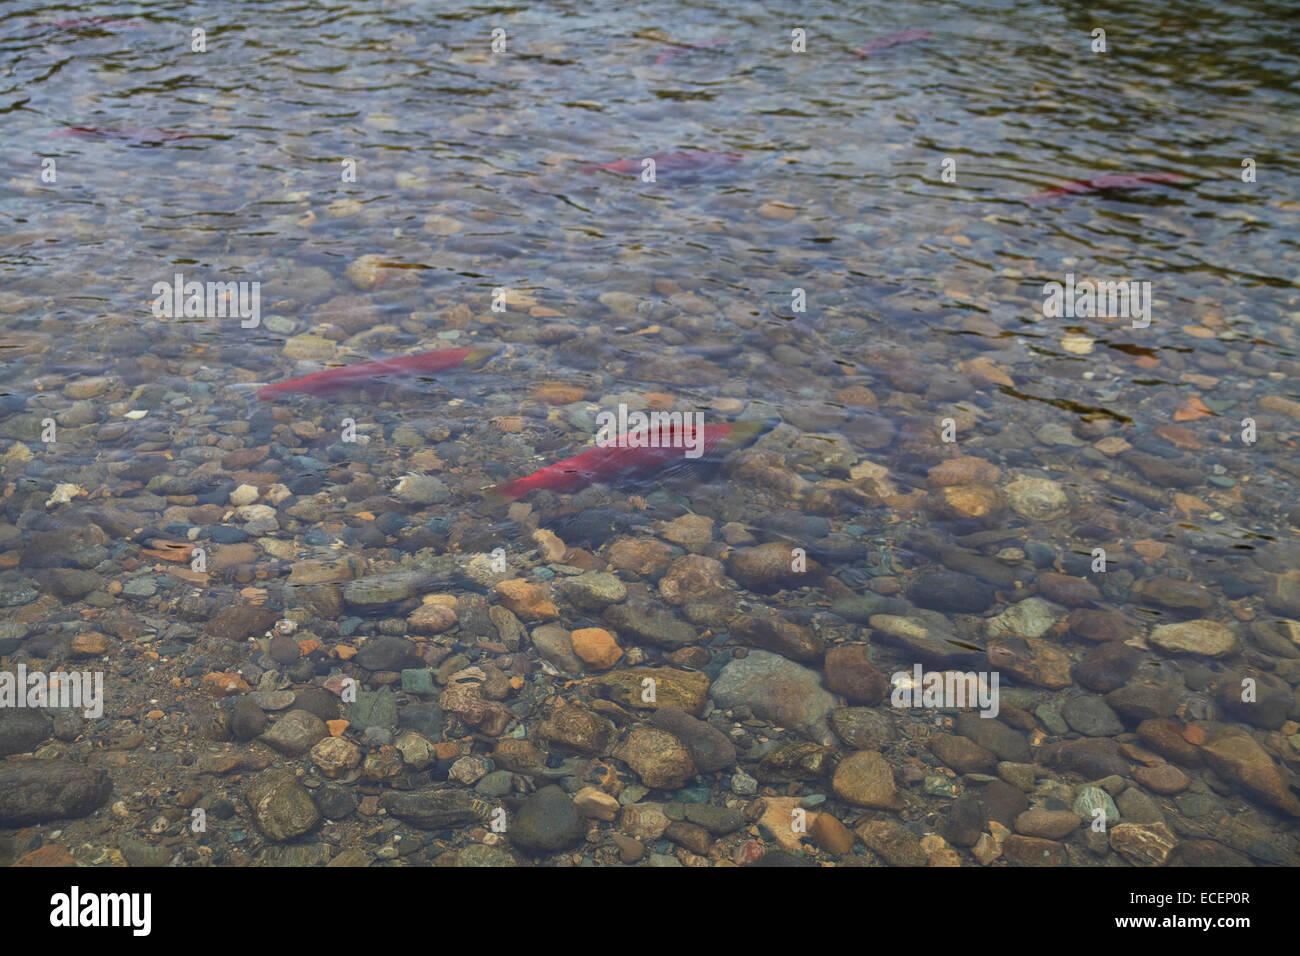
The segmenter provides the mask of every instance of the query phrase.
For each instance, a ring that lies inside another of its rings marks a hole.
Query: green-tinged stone
[[[1035,709],[1034,713],[1048,731],[1055,736],[1063,736],[1069,732],[1069,727],[1060,713],[1061,702],[1053,700],[1040,705]]]
[[[955,787],[952,780],[945,776],[939,775],[930,775],[925,778],[923,788],[925,793],[932,796],[955,797]]]
[[[1103,788],[1095,786],[1087,786],[1081,790],[1073,805],[1073,810],[1090,826],[1095,819],[1094,810],[1098,808],[1103,809],[1107,826],[1113,826],[1120,821],[1119,811],[1111,797]]]
[[[397,728],[398,714],[396,696],[388,688],[375,691],[359,691],[348,716],[352,729],[359,732],[363,731],[369,727],[375,727],[392,731]]]
[[[401,670],[401,684],[403,692],[421,695],[432,695],[437,692],[433,680],[433,671],[428,668],[415,668]]]

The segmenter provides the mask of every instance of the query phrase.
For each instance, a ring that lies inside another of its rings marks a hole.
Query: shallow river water
[[[0,26],[0,671],[101,673],[101,712],[0,699],[0,862],[34,854],[98,865],[393,864],[520,865],[1295,865],[1300,807],[1300,250],[1296,18],[1286,3],[996,3],[736,5],[650,1],[630,7],[558,3],[499,8],[458,3],[144,3],[125,12],[7,4]],[[590,449],[620,412],[677,414],[730,437],[697,462],[612,454],[583,483],[508,484]],[[473,350],[435,369],[380,369],[351,384],[262,393],[264,386],[358,363],[452,349]],[[975,675],[985,707],[922,692],[943,671]]]

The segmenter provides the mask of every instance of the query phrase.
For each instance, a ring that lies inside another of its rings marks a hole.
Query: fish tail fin
[[[476,368],[485,364],[492,358],[499,354],[500,349],[490,346],[472,348],[461,362],[461,366],[465,368]]]
[[[495,485],[483,491],[483,504],[490,510],[497,510],[509,504],[518,499],[520,495],[513,482]]]
[[[756,441],[776,427],[782,421],[776,416],[769,416],[764,418],[739,421],[732,424],[727,436],[726,444],[732,449],[749,445]]]

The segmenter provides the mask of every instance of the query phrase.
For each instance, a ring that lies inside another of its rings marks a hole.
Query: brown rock
[[[658,668],[645,667],[615,670],[594,678],[610,699],[626,707],[641,708],[675,707],[698,717],[703,715],[711,682],[706,674],[696,671],[686,671],[668,667]],[[654,693],[653,699],[648,699],[651,689]]]
[[[828,852],[840,856],[850,853],[856,840],[854,833],[835,817],[826,812],[819,812],[809,826],[808,834],[817,845]]]
[[[477,684],[448,684],[440,697],[439,705],[443,711],[454,714],[464,722],[490,736],[499,736],[516,717],[504,704],[484,698]]]
[[[420,634],[437,634],[445,632],[455,626],[458,622],[456,612],[451,607],[434,603],[426,603],[419,607],[408,616],[407,621],[412,632]]]
[[[1121,823],[1109,828],[1109,845],[1126,860],[1136,866],[1163,866],[1180,842],[1165,823]]]
[[[1002,849],[1004,858],[1013,865],[1032,866],[1064,866],[1068,864],[1068,856],[1064,845],[1056,841],[1016,834],[1005,838]]]
[[[723,564],[716,559],[695,554],[689,554],[675,560],[659,580],[659,590],[664,599],[675,606],[691,601],[716,601],[729,596],[734,590],[733,583],[727,578]]]
[[[1300,802],[1290,791],[1270,756],[1251,735],[1236,728],[1221,728],[1201,746],[1201,754],[1217,774],[1240,785],[1250,793],[1268,804],[1293,816],[1300,816]]]
[[[605,552],[605,559],[611,569],[625,576],[658,580],[668,568],[676,553],[671,545],[653,538],[622,537],[614,541]]]
[[[1188,767],[1200,767],[1204,762],[1197,748],[1183,737],[1183,726],[1176,720],[1165,718],[1155,718],[1142,721],[1137,728],[1138,737],[1152,750],[1169,760]]]
[[[497,583],[495,590],[501,599],[501,603],[523,621],[530,622],[538,622],[552,620],[559,616],[555,606],[547,597],[545,589],[538,585],[521,579],[511,579]]]
[[[1056,840],[1064,838],[1075,832],[1080,827],[1081,819],[1076,813],[1066,810],[1056,811],[1037,809],[1031,809],[1020,814],[1015,821],[1015,832],[1028,836]]]
[[[919,838],[904,826],[892,820],[871,820],[857,827],[856,833],[870,849],[892,866],[905,866],[922,867],[928,864],[929,858],[922,847]]]
[[[107,636],[94,630],[77,634],[70,643],[70,655],[79,658],[96,657],[101,656],[108,651],[110,642]]]
[[[929,739],[928,746],[932,753],[947,766],[960,773],[992,773],[997,767],[997,756],[992,752],[967,738],[950,734],[939,734]]]
[[[1136,768],[1133,773],[1134,778],[1145,787],[1153,792],[1166,795],[1178,793],[1187,788],[1190,782],[1187,776],[1172,764],[1165,763],[1154,766]]]
[[[890,688],[889,679],[870,661],[868,645],[862,644],[849,644],[833,647],[826,653],[824,665],[826,687],[834,693],[844,696],[849,703],[876,705],[888,695]]]
[[[656,788],[677,789],[696,774],[696,769],[685,746],[673,734],[647,726],[638,726],[614,750],[613,755],[627,764],[641,779],[646,786]]]
[[[838,766],[832,778],[832,789],[840,798],[857,805],[880,809],[901,809],[902,802],[897,792],[891,768],[882,755],[874,751],[858,751],[846,757]]]
[[[928,479],[931,486],[936,488],[980,482],[989,484],[996,483],[1001,474],[1001,469],[995,464],[974,456],[960,456],[942,462],[932,467],[928,473]]]
[[[1086,607],[1100,602],[1104,599],[1096,586],[1086,579],[1052,572],[1040,572],[1035,580],[1038,593],[1049,600],[1070,607]]]
[[[652,803],[639,803],[623,807],[619,821],[620,828],[631,837],[642,842],[653,842],[660,839],[671,822],[665,813],[662,804]]]
[[[578,702],[555,707],[551,714],[536,727],[537,737],[555,746],[589,756],[602,756],[608,752],[616,733],[614,725],[608,720]]]
[[[200,681],[200,686],[205,693],[212,697],[225,697],[249,692],[250,688],[246,681],[238,674],[233,672],[213,672],[203,676]]]
[[[571,633],[572,650],[590,670],[606,670],[614,666],[623,655],[623,651],[618,645],[613,635],[602,627],[579,628]]]
[[[708,831],[702,827],[694,824],[682,821],[672,821],[665,830],[664,836],[671,841],[698,855],[703,856],[707,855],[711,841]]]
[[[777,653],[788,659],[800,662],[819,662],[825,652],[825,642],[809,628],[774,614],[741,616],[732,623],[731,634],[739,643]],[[880,698],[876,698],[872,703],[878,702]]]
[[[1136,628],[1119,611],[1097,609],[1077,608],[1069,615],[1068,628],[1073,635],[1086,640],[1100,643],[1126,641],[1136,635]]]

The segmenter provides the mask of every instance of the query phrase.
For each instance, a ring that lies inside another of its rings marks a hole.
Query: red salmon
[[[659,54],[655,61],[655,65],[662,65],[675,58],[689,52],[724,47],[727,41],[725,37],[700,43],[672,44],[668,50]]]
[[[1037,203],[1068,195],[1087,193],[1110,189],[1133,189],[1149,184],[1158,184],[1179,183],[1187,181],[1188,177],[1178,173],[1165,172],[1161,173],[1115,173],[1101,175],[1091,179],[1074,181],[1030,196],[1028,201]]]
[[[426,373],[434,373],[457,367],[473,368],[482,364],[499,351],[491,347],[461,347],[373,361],[329,369],[263,388],[257,393],[260,400],[269,401],[281,395],[291,393],[305,393],[319,396],[328,395],[346,388],[374,384],[390,377],[408,377]]]
[[[634,433],[640,439],[657,440],[660,447],[624,447],[630,435],[621,435],[610,445],[593,447],[577,455],[510,482],[492,487],[484,493],[490,507],[518,499],[540,488],[560,493],[573,493],[595,483],[607,483],[655,474],[676,466],[715,461],[732,451],[750,444],[774,426],[774,421],[751,420],[740,422],[704,425],[697,434],[693,423],[654,426]],[[688,448],[700,448],[700,458],[687,458]]]
[[[132,140],[143,142],[159,142],[189,138],[198,134],[186,132],[153,128],[134,128],[112,129],[97,127],[71,126],[55,131],[55,136],[74,136],[80,138],[105,140],[109,139]]]
[[[655,161],[656,172],[684,172],[716,170],[736,165],[744,157],[740,153],[700,150],[653,154],[651,158]],[[592,165],[582,168],[583,173],[595,173],[598,169],[619,173],[641,173],[643,159],[625,159],[611,163]]]
[[[899,45],[930,39],[933,35],[930,31],[923,29],[911,29],[874,40],[857,51],[856,55],[860,57],[867,57],[873,53]]]
[[[107,28],[111,27],[134,28],[143,27],[144,23],[140,21],[97,16],[45,21],[32,21],[28,26],[37,27],[52,27],[63,30],[73,30],[91,27]]]

